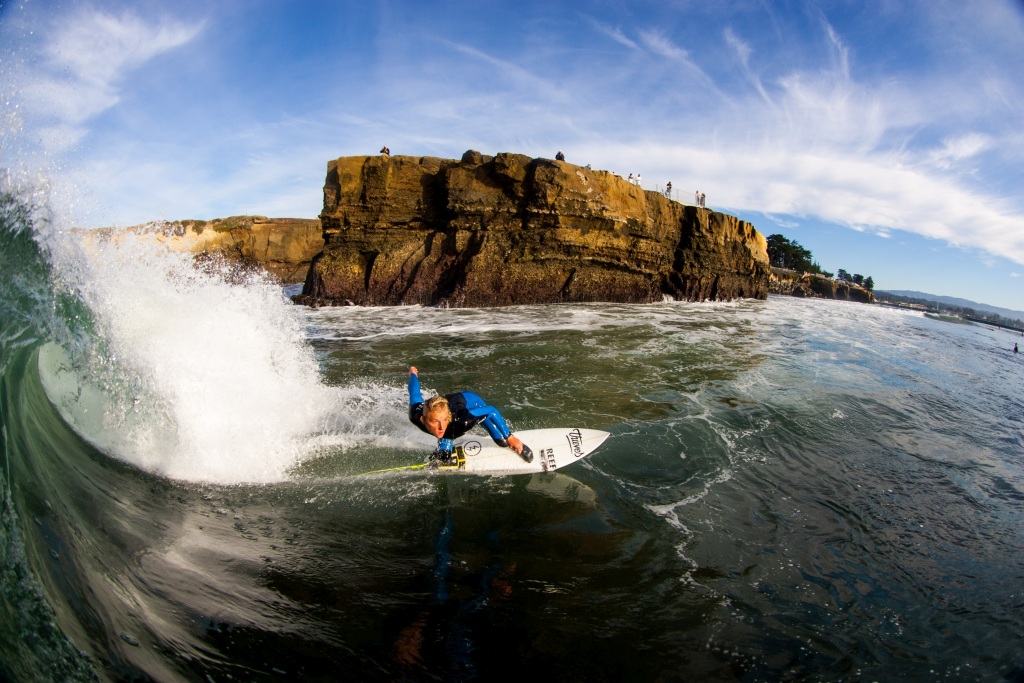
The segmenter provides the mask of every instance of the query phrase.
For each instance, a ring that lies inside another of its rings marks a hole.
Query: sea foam
[[[226,483],[279,481],[309,451],[311,439],[321,438],[341,398],[321,381],[318,363],[305,338],[301,318],[276,283],[258,273],[242,273],[222,263],[196,264],[193,255],[166,250],[154,236],[125,233],[109,239],[88,231],[67,246],[59,258],[61,285],[83,302],[91,315],[90,348],[77,359],[52,351],[42,353],[40,365],[51,398],[81,435],[110,454],[152,472],[178,479]]]

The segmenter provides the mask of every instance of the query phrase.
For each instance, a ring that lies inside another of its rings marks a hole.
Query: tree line
[[[815,274],[860,286],[869,291],[873,291],[874,281],[870,275],[866,277],[860,274],[851,274],[843,269],[838,269],[836,274],[823,270],[817,262],[813,260],[813,256],[811,252],[797,242],[790,240],[779,233],[767,236],[768,252],[771,266],[791,270]]]

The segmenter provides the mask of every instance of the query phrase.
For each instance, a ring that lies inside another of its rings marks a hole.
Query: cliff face
[[[654,192],[646,191],[608,172],[590,170],[566,163],[504,153],[491,157],[470,151],[459,161],[428,157],[386,156],[343,157],[329,163],[321,218],[325,243],[323,252],[314,262],[299,301],[307,303],[406,304],[481,306],[580,301],[645,302],[660,300],[666,295],[685,300],[766,298],[769,269],[765,239],[753,226],[732,216],[682,205]]]
[[[136,226],[127,230],[152,233],[171,248],[203,256],[218,254],[230,260],[246,264],[258,264],[285,283],[305,282],[313,258],[322,251],[324,244],[322,227],[319,220],[282,218],[270,219],[260,216],[236,216],[228,218],[206,221],[188,220]]]
[[[822,298],[852,301],[862,303],[875,303],[875,298],[873,292],[853,284],[845,282],[836,281],[821,275],[802,273],[792,273],[792,271],[783,271],[778,274],[772,273],[769,284],[769,291],[773,293],[790,295],[800,297]]]

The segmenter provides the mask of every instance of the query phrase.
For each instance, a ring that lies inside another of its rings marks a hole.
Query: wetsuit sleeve
[[[408,384],[409,400],[409,420],[422,431],[430,433],[420,419],[423,413],[423,406],[424,402],[419,381],[417,375],[410,373]],[[447,457],[451,454],[453,447],[453,440],[449,438],[443,438],[438,440],[438,444],[435,453]]]
[[[408,383],[409,401],[409,405],[412,406],[418,403],[424,403],[417,374],[410,373]]]
[[[410,373],[408,384],[409,398],[409,420],[420,429],[423,431],[427,431],[420,420],[423,410],[423,405],[424,401],[422,395],[418,378],[415,374]]]

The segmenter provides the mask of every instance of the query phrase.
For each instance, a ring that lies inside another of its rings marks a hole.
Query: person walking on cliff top
[[[665,196],[669,198],[671,198],[672,183],[673,182],[669,181],[666,186],[665,192]]]
[[[533,453],[518,437],[514,436],[498,410],[490,406],[479,396],[473,392],[465,391],[430,398],[424,401],[419,384],[417,367],[409,367],[409,419],[419,429],[438,438],[438,445],[431,457],[431,464],[442,463],[451,458],[454,440],[479,424],[485,428],[495,443],[502,447],[509,447],[517,453],[527,462],[533,462]]]

